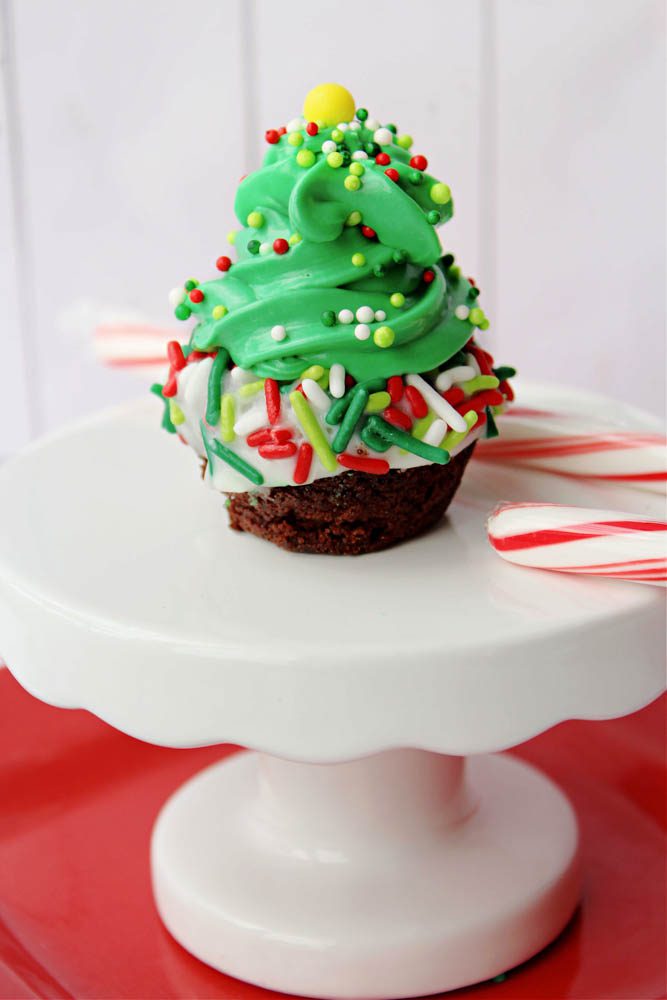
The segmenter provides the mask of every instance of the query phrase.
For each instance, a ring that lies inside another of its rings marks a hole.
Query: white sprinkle
[[[337,151],[337,144],[332,140],[325,140],[322,145],[322,152],[326,154]]]
[[[181,303],[185,300],[187,294],[185,288],[181,286],[182,287],[176,287],[171,290],[168,295],[168,301],[172,308],[176,308]]]
[[[381,145],[385,145],[392,144],[394,139],[393,133],[387,128],[382,127],[375,130],[373,137],[374,141]]]
[[[358,131],[361,127],[361,123],[355,120],[349,123],[349,127],[350,131]]]
[[[259,251],[260,255],[267,255],[272,251],[272,246],[269,242],[265,242],[260,244]]]
[[[386,312],[380,309],[375,311],[374,317],[376,321],[383,322],[386,318]]]
[[[446,432],[447,426],[444,420],[440,419],[436,419],[427,430],[422,439],[424,443],[437,447],[441,444]]]
[[[447,391],[452,385],[467,381],[475,377],[475,370],[469,366],[457,366],[439,373],[436,379],[436,388],[442,392]]]
[[[463,320],[467,319],[470,311],[468,307],[464,305],[458,305],[455,310],[455,316],[460,319]]]
[[[238,366],[234,366],[231,370],[229,374],[233,387],[237,388],[244,384],[257,380],[257,376],[253,373]]]
[[[307,378],[302,380],[301,384],[307,399],[312,403],[314,407],[322,412],[326,412],[329,408],[331,404],[328,395],[315,380]]]
[[[368,154],[363,150],[356,150],[352,155],[352,160],[363,160],[368,159]]]
[[[298,131],[304,126],[304,121],[300,118],[296,118],[289,121],[286,126],[286,131],[289,133],[293,132]]]
[[[427,382],[418,374],[408,374],[405,382],[419,390],[436,414],[444,420],[448,426],[457,431],[466,431],[468,426],[463,417]]]
[[[349,127],[349,123],[345,122],[341,122],[336,126],[339,131],[345,132],[347,131]]]
[[[468,366],[472,367],[476,376],[480,375],[481,371],[477,360],[473,354],[467,352],[466,358]]]
[[[375,319],[375,314],[373,309],[368,306],[362,306],[357,309],[356,314],[356,318],[359,323],[372,323]]]
[[[377,119],[373,118],[368,118],[365,123],[365,127],[373,132],[380,127],[380,123]]]
[[[274,341],[281,341],[285,339],[286,335],[286,328],[282,325],[274,325],[271,330],[271,336]]]
[[[237,435],[243,436],[248,434],[262,426],[266,423],[266,408],[263,395],[261,405],[255,405],[240,416],[236,421],[234,425],[234,430]]]
[[[351,324],[354,320],[354,314],[351,310],[347,309],[342,309],[338,314],[338,321],[343,324]]]
[[[334,363],[330,368],[329,377],[329,388],[334,398],[341,398],[345,393],[345,370],[344,366],[338,363]]]
[[[370,336],[371,332],[369,326],[365,324],[358,324],[355,328],[354,332],[355,336],[358,340],[367,340]]]

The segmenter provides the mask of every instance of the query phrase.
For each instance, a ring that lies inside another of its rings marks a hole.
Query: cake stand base
[[[152,871],[157,906],[168,929],[185,948],[216,969],[272,990],[321,998],[390,998],[424,996],[488,979],[522,962],[547,945],[565,926],[577,904],[580,889],[577,823],[568,801],[546,777],[508,756],[455,757],[408,749],[393,750],[345,763],[325,765],[294,763],[256,753],[241,753],[196,775],[172,796],[157,819],[152,842]]]

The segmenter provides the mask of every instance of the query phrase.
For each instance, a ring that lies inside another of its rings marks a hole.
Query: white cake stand
[[[543,775],[509,757],[481,755],[514,745],[567,718],[608,718],[633,711],[653,699],[664,685],[662,593],[649,587],[610,581],[590,581],[511,567],[485,545],[484,515],[498,499],[542,499],[655,512],[649,495],[580,488],[560,478],[473,465],[448,519],[436,532],[394,550],[357,559],[292,555],[226,528],[221,498],[201,486],[192,454],[158,429],[158,416],[150,401],[101,415],[42,441],[8,464],[0,475],[0,649],[21,684],[54,705],[86,708],[127,733],[156,744],[182,747],[231,741],[253,749],[205,770],[177,791],[163,809],[153,833],[152,866],[157,905],[167,927],[184,946],[213,967],[275,990],[319,997],[391,998],[430,994],[492,977],[535,954],[565,926],[580,892],[577,823],[567,800]],[[561,392],[549,405],[596,407],[601,401]]]

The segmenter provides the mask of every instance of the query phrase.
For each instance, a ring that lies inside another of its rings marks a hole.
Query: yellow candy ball
[[[350,191],[355,191],[359,190],[361,186],[361,182],[359,177],[352,175],[348,175],[345,179],[344,184],[345,188]]]
[[[327,83],[316,86],[308,93],[304,102],[303,113],[306,120],[320,122],[326,127],[349,121],[353,119],[355,112],[355,101],[347,89],[338,84],[332,83]]]
[[[373,337],[375,345],[380,348],[388,348],[393,344],[395,337],[394,331],[389,326],[381,326],[374,333]]]
[[[264,217],[262,213],[258,211],[252,211],[247,217],[247,225],[252,228],[261,228],[264,224]]]
[[[363,267],[366,262],[365,256],[361,253],[356,253],[352,255],[351,260],[353,266],[358,267]]]
[[[223,318],[227,313],[227,308],[223,305],[218,305],[213,308],[212,313],[212,317],[216,320]]]
[[[451,199],[451,192],[449,186],[443,183],[436,183],[431,187],[430,192],[431,199],[437,204],[447,204]]]

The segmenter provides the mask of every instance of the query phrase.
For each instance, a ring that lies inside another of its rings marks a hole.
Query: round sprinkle
[[[377,143],[373,142],[368,142],[370,143],[366,143],[364,148],[367,153],[370,157],[374,157],[381,151],[381,147]]]
[[[292,246],[296,245],[302,241],[301,235],[297,231],[296,233],[291,234],[288,240],[289,245]]]
[[[286,328],[282,325],[274,325],[271,330],[271,336],[274,341],[281,341],[285,339],[286,335]]]
[[[381,166],[388,166],[391,162],[391,158],[386,152],[382,152],[377,155],[375,159],[375,163]]]
[[[198,281],[194,279],[188,279],[185,283],[184,288],[185,286],[186,291],[190,291],[198,285]]]
[[[308,168],[314,165],[316,158],[315,154],[312,150],[306,149],[300,149],[296,155],[296,161],[299,166],[304,168]]]
[[[473,325],[478,325],[482,323],[485,319],[485,315],[482,309],[478,307],[474,307],[474,308],[470,310],[468,318]]]
[[[349,214],[345,222],[346,226],[350,227],[358,225],[361,221],[362,217],[359,211],[355,210]]]
[[[380,128],[380,122],[376,119],[371,117],[367,119],[365,123],[365,127],[369,130],[373,132],[379,128]]]
[[[356,161],[350,164],[349,169],[349,173],[358,177],[362,177],[365,172],[365,168],[360,162]]]
[[[345,133],[349,128],[349,123],[347,122],[339,122],[337,125],[337,130],[342,132]]]
[[[449,186],[443,183],[436,183],[430,187],[430,198],[437,204],[447,204],[451,199],[451,192]]]
[[[204,297],[204,293],[198,288],[192,290],[189,294],[190,300],[194,303],[199,303],[203,301]]]
[[[331,133],[331,139],[337,143],[343,142],[344,134],[339,128],[334,128]]]
[[[260,244],[259,251],[260,255],[266,256],[270,253],[272,249],[272,245],[267,242],[263,242]]]
[[[299,146],[303,144],[304,140],[302,133],[297,131],[291,132],[288,136],[288,143],[293,146]]]
[[[354,314],[351,310],[347,309],[339,310],[338,317],[338,321],[342,324],[348,325],[354,321]]]
[[[352,121],[348,123],[348,128],[351,132],[355,132],[361,130],[361,123],[356,121]]]
[[[402,308],[405,303],[405,297],[403,293],[399,292],[394,292],[390,297],[390,303],[393,307],[398,308]]]
[[[414,185],[419,185],[423,182],[424,178],[422,173],[418,170],[412,170],[409,175],[409,181]]]
[[[321,315],[321,321],[323,325],[327,327],[333,327],[336,323],[336,315],[334,311],[330,310],[325,310]]]
[[[355,116],[359,122],[365,122],[368,117],[368,110],[362,107],[356,110]]]
[[[490,324],[490,321],[485,317],[483,321],[479,324],[479,328],[483,331],[484,331],[489,328]]]
[[[341,153],[337,152],[332,152],[327,155],[327,162],[329,166],[335,169],[340,167],[343,163],[343,157]]]
[[[356,338],[363,341],[369,339],[371,334],[371,331],[369,326],[363,323],[356,326],[354,332]]]
[[[468,319],[470,311],[468,307],[464,305],[458,305],[455,310],[455,315],[458,319],[463,320]]]
[[[289,244],[287,240],[283,238],[276,238],[273,243],[273,249],[276,254],[282,255],[288,252]]]
[[[396,139],[396,143],[402,148],[407,150],[412,146],[413,142],[413,138],[409,134],[405,134],[400,136]]]
[[[380,264],[376,264],[373,268],[373,272],[376,277],[383,277],[385,273],[384,265]]]
[[[434,280],[435,276],[435,272],[431,269],[427,269],[423,272],[422,279],[426,284],[430,284]]]
[[[367,261],[365,257],[362,253],[358,253],[353,254],[351,260],[352,264],[356,267],[363,267]]]
[[[234,245],[236,238],[236,231],[232,230],[228,232],[227,237],[227,241],[230,245]]]
[[[322,145],[322,152],[325,154],[336,152],[337,146],[335,142],[331,140],[325,140]]]
[[[232,263],[231,259],[227,256],[222,255],[218,258],[216,262],[216,266],[218,270],[224,272],[228,271],[232,267]]]
[[[181,303],[175,308],[174,313],[177,319],[182,320],[186,320],[191,316],[191,311],[185,303]]]
[[[425,171],[428,165],[428,161],[426,157],[422,155],[419,154],[412,156],[409,162],[410,167],[420,171]]]
[[[391,123],[387,123],[385,127],[395,136],[397,133],[397,127],[395,124]]]
[[[271,144],[275,144],[279,142],[280,136],[278,131],[274,129],[270,129],[265,132],[265,139],[267,143]]]
[[[306,123],[305,130],[309,136],[314,136],[318,134],[319,128],[316,122],[311,122]]]
[[[258,211],[254,211],[248,214],[247,221],[248,226],[256,229],[261,228],[264,224],[265,219],[262,213]]]
[[[286,126],[286,131],[289,133],[293,133],[299,130],[303,127],[303,120],[300,118],[296,118],[289,121]]]
[[[359,177],[352,175],[348,175],[344,181],[344,186],[347,190],[352,191],[356,191],[360,189],[362,183]]]
[[[356,318],[359,323],[370,323],[374,321],[375,317],[374,310],[368,306],[360,306],[356,312]]]
[[[360,161],[368,159],[368,154],[363,150],[356,150],[352,155],[352,161]]]
[[[395,337],[394,331],[388,326],[381,326],[374,333],[373,338],[375,345],[380,348],[388,348],[393,344]]]
[[[399,178],[398,170],[390,167],[383,172],[394,182],[398,182]]]
[[[391,144],[393,142],[394,136],[392,132],[387,127],[381,127],[376,129],[373,136],[375,142],[381,145]]]
[[[430,210],[427,214],[427,221],[432,225],[437,225],[441,221],[441,217],[440,213],[436,210]]]
[[[374,317],[375,321],[379,322],[383,322],[386,318],[386,312],[383,310],[375,310]]]
[[[370,227],[362,224],[361,228],[361,232],[363,236],[369,239],[375,239],[377,235],[376,231]]]
[[[181,286],[182,287],[175,287],[169,292],[168,299],[170,306],[174,309],[186,299],[186,292],[185,288]]]
[[[212,316],[214,320],[218,320],[224,317],[227,313],[227,308],[223,305],[216,305],[212,311]]]

